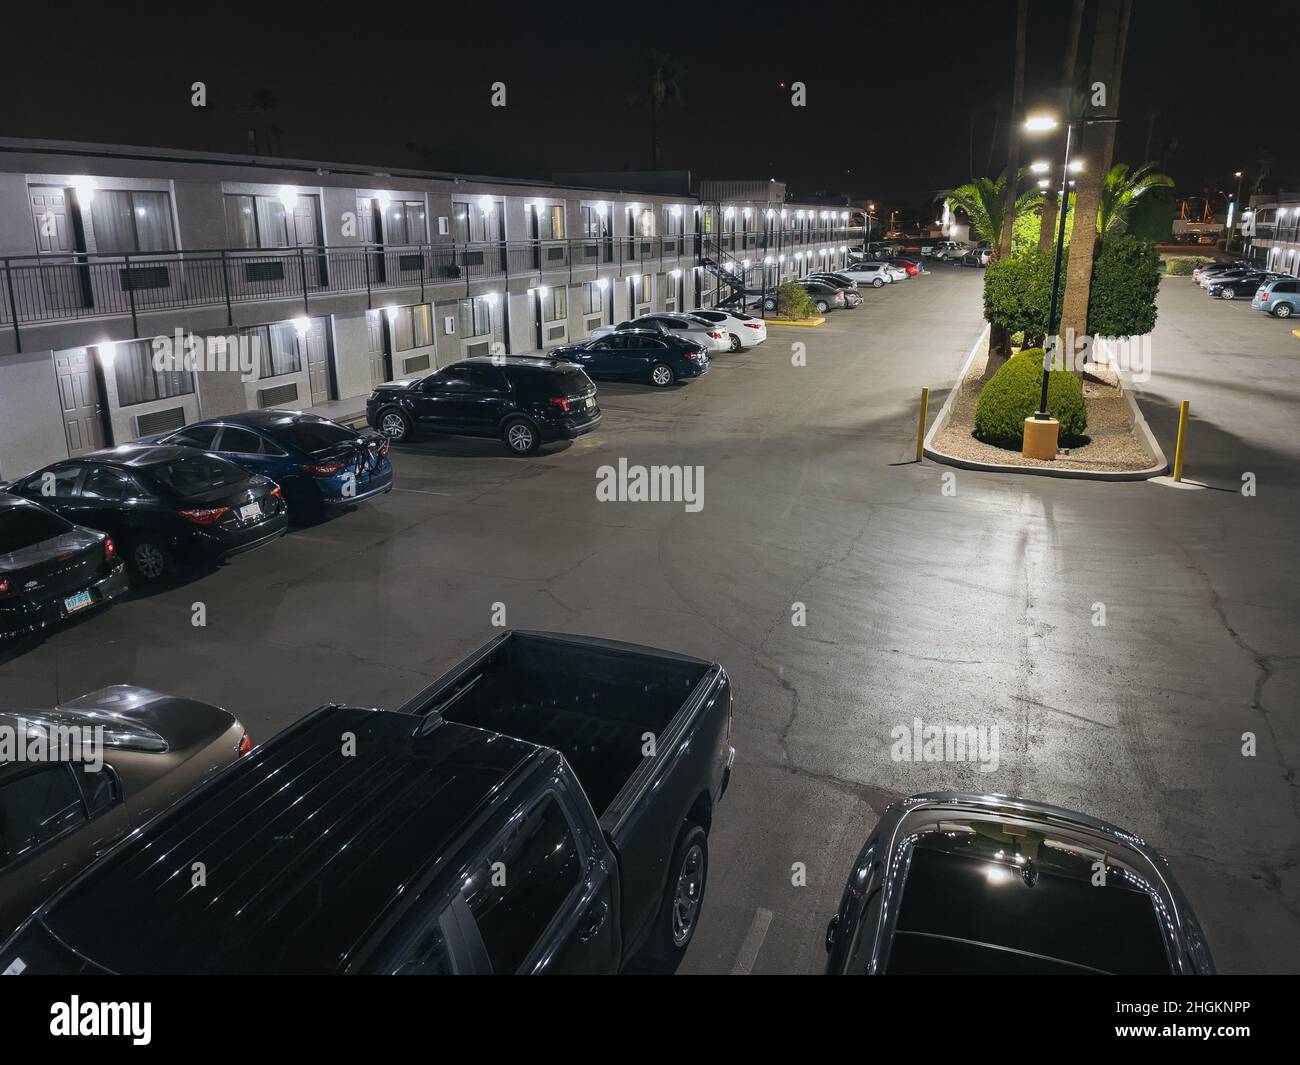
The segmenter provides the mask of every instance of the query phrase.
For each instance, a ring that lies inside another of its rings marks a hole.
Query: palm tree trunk
[[[1048,190],[1043,200],[1039,238],[1037,247],[1039,252],[1045,254],[1050,254],[1054,246],[1055,230],[1057,215],[1057,193],[1053,190]]]
[[[1018,191],[1017,177],[1019,169],[1020,135],[1018,126],[1023,108],[1027,17],[1027,0],[1017,0],[1015,67],[1008,127],[1008,158],[1006,188],[1006,198],[998,244],[994,253],[996,258],[1005,258],[1011,254],[1015,207]],[[992,376],[1011,355],[1010,335],[1005,328],[995,325],[990,328],[989,346],[984,375],[986,379]]]
[[[1081,136],[1081,144],[1088,148],[1088,166],[1077,181],[1070,254],[1067,266],[1060,330],[1062,337],[1072,334],[1077,338],[1087,334],[1087,316],[1091,279],[1097,245],[1096,225],[1103,182],[1113,162],[1115,124],[1109,123],[1090,128],[1093,135]],[[1106,111],[1112,116],[1118,113],[1122,67],[1132,0],[1100,0],[1097,16],[1089,81],[1106,86]]]

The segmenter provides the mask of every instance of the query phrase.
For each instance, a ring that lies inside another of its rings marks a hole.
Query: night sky
[[[923,204],[943,188],[1006,165],[1005,118],[1013,64],[1014,1],[822,3],[446,4],[419,11],[358,7],[347,10],[273,5],[242,11],[227,5],[123,7],[51,21],[50,12],[28,5],[6,14],[11,48],[0,76],[8,102],[0,121],[3,135],[245,152],[249,123],[257,121],[263,154],[526,177],[549,177],[553,171],[646,168],[650,161],[649,110],[632,103],[647,49],[666,51],[683,67],[683,104],[666,109],[661,136],[661,166],[691,170],[695,178],[777,177],[799,195],[846,194],[894,205]],[[1293,62],[1267,62],[1268,46],[1219,2],[1135,0],[1127,53],[1116,161],[1141,162],[1150,136],[1151,157],[1165,160],[1181,194],[1234,188],[1233,170],[1257,174],[1262,153],[1272,153],[1272,182],[1300,186]],[[1058,79],[1070,0],[1030,0],[1027,103]],[[271,91],[275,106],[259,118],[245,113],[259,88]],[[794,109],[780,83],[805,82],[808,106]],[[208,109],[190,107],[190,83],[207,82]],[[1086,14],[1080,61],[1088,59],[1095,0]],[[1233,85],[1243,55],[1251,56],[1246,94]],[[490,107],[490,85],[506,83],[508,107]]]

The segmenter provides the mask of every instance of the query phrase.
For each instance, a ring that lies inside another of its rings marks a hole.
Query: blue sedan
[[[598,378],[647,381],[658,387],[666,387],[681,379],[701,376],[709,371],[709,356],[701,344],[678,335],[636,329],[616,331],[582,343],[556,348],[549,352],[550,357],[575,363],[583,369],[589,377]]]
[[[394,475],[388,455],[388,441],[370,429],[360,432],[316,415],[288,410],[264,409],[196,422],[176,431],[147,438],[151,442],[186,445],[215,453],[280,484],[292,516],[299,521],[390,491]]]

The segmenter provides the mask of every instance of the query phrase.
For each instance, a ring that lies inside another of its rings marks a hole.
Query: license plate
[[[245,522],[258,520],[262,515],[262,510],[259,502],[253,502],[241,506],[239,513],[241,521]]]
[[[90,606],[94,603],[89,589],[80,592],[73,596],[64,599],[64,605],[66,612],[70,614]]]
[[[589,410],[595,407],[595,398],[587,398],[584,403],[585,409]]]

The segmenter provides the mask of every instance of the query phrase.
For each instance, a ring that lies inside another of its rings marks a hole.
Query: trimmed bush
[[[1023,421],[1038,409],[1044,349],[1034,348],[1020,352],[1007,361],[982,388],[977,403],[975,415],[975,435],[986,442],[1002,445],[1020,444],[1023,440]],[[1080,437],[1086,429],[1087,415],[1080,381],[1069,371],[1052,372],[1049,383],[1048,410],[1060,423],[1061,440]]]
[[[781,284],[777,289],[777,313],[779,317],[793,320],[806,319],[817,315],[816,305],[807,292],[801,285],[792,281]]]
[[[1214,261],[1210,258],[1202,256],[1177,256],[1166,259],[1165,272],[1167,276],[1190,276],[1197,266]]]
[[[1161,276],[1159,255],[1153,244],[1128,235],[1106,238],[1094,265],[1088,310],[1088,330],[1092,335],[1108,337],[1143,335],[1153,331],[1157,315],[1155,302]]]
[[[1053,274],[1054,253],[1042,254],[1035,249],[990,263],[985,272],[983,298],[985,318],[995,326],[1000,326],[1012,334],[1020,332],[1033,336],[1042,336],[1050,332],[1047,321]],[[1062,285],[1064,281],[1066,263],[1062,263]],[[1058,305],[1058,322],[1061,309]]]

